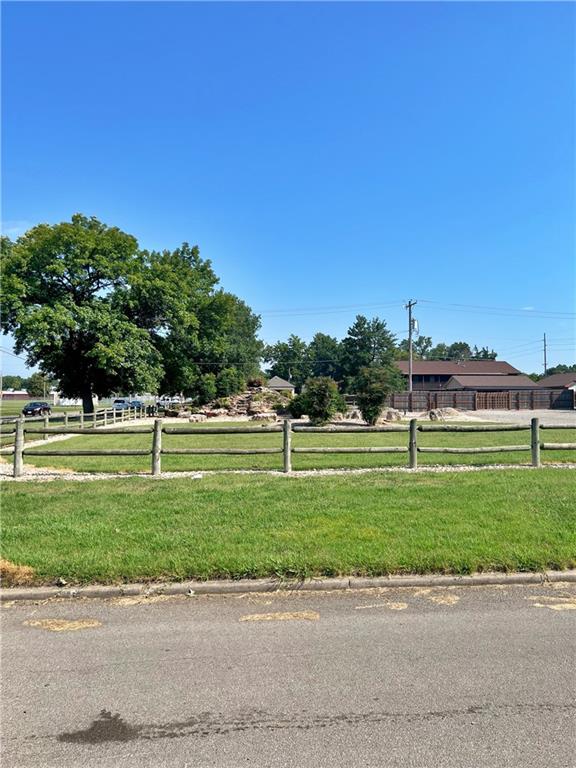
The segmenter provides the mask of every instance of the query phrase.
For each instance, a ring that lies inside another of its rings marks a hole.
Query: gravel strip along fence
[[[204,476],[225,474],[246,475],[265,475],[289,479],[338,475],[355,475],[379,473],[406,473],[410,474],[480,472],[491,470],[514,471],[541,471],[541,467],[533,467],[529,465],[503,465],[499,464],[476,466],[465,465],[425,466],[414,469],[403,467],[300,470],[287,474],[277,470],[216,470],[165,472],[156,477],[149,473],[85,473],[27,467],[21,477],[13,479],[11,465],[0,464],[0,480],[8,482],[47,482],[59,480],[85,482],[114,479],[137,478],[149,480],[155,482],[180,478],[200,479]],[[559,470],[576,470],[576,463],[547,463],[544,467]]]

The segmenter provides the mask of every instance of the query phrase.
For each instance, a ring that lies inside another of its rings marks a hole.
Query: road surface
[[[383,589],[342,592],[114,599],[15,603],[2,608],[2,767],[149,768],[327,767],[404,768],[573,768],[576,764],[576,587],[567,583],[537,586]]]

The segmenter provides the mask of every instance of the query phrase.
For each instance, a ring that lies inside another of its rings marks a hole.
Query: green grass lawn
[[[74,583],[195,578],[336,575],[446,572],[461,574],[484,570],[535,570],[576,567],[576,510],[572,472],[545,468],[533,471],[519,470],[453,474],[382,474],[312,477],[213,475],[197,480],[128,478],[88,482],[4,483],[2,557],[20,565],[32,566],[38,583],[49,583],[60,577]]]
[[[162,457],[162,469],[166,471],[228,469],[282,469],[282,454],[248,456],[196,455]],[[111,471],[150,471],[151,458],[147,457],[36,457],[31,452],[25,456],[25,464],[40,467],[57,467],[88,472]],[[261,434],[187,435],[163,435],[163,448],[249,448],[282,447],[282,433]],[[293,454],[292,461],[294,470],[311,469],[407,466],[408,454]],[[481,446],[530,445],[530,431],[521,431],[474,433],[470,432],[458,433],[428,432],[418,433],[418,443],[422,446],[470,447]],[[293,447],[318,446],[407,446],[408,432],[386,433],[335,434],[317,433],[309,434],[293,433]],[[137,435],[114,435],[102,433],[92,436],[79,436],[53,445],[54,450],[85,450],[107,448],[140,449],[151,448],[152,433]],[[530,464],[531,457],[529,451],[486,454],[419,454],[419,465],[446,464]],[[541,430],[541,439],[546,442],[576,442],[576,428],[572,430]],[[576,451],[542,451],[542,461],[563,462],[576,461]]]

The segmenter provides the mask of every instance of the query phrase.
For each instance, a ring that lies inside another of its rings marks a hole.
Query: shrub
[[[216,390],[216,377],[214,373],[206,373],[198,378],[195,389],[199,404],[202,405],[207,403],[215,399],[217,391]]]
[[[308,415],[311,421],[316,424],[323,424],[338,412],[344,412],[346,408],[344,400],[338,390],[336,382],[327,376],[307,379],[303,392],[291,400],[289,408],[294,418],[300,418],[304,413]]]
[[[388,395],[392,392],[402,389],[403,383],[399,373],[394,368],[365,368],[361,369],[355,380],[354,387],[358,407],[365,421],[371,425],[376,424]]]
[[[246,383],[244,377],[236,368],[231,367],[223,369],[219,372],[216,378],[216,394],[220,397],[225,397],[229,395],[235,394],[245,389]]]
[[[265,380],[263,377],[257,376],[259,377],[254,377],[249,379],[247,383],[247,387],[254,388],[261,387],[265,385]]]
[[[293,418],[298,419],[302,417],[306,412],[304,398],[304,394],[300,394],[293,397],[289,405],[290,414],[291,414]]]

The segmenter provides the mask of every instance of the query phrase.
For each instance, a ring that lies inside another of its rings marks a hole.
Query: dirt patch
[[[35,574],[34,569],[26,565],[19,565],[0,557],[0,580],[4,587],[19,586],[29,585],[35,581]]]
[[[72,620],[60,619],[40,619],[36,620],[29,620],[22,622],[27,626],[43,629],[49,631],[56,632],[75,631],[93,628],[101,626],[101,622],[95,619]]]
[[[243,622],[250,621],[292,621],[294,620],[315,621],[319,619],[319,614],[315,611],[299,611],[295,612],[278,612],[262,614],[251,614],[240,617],[239,621]]]

